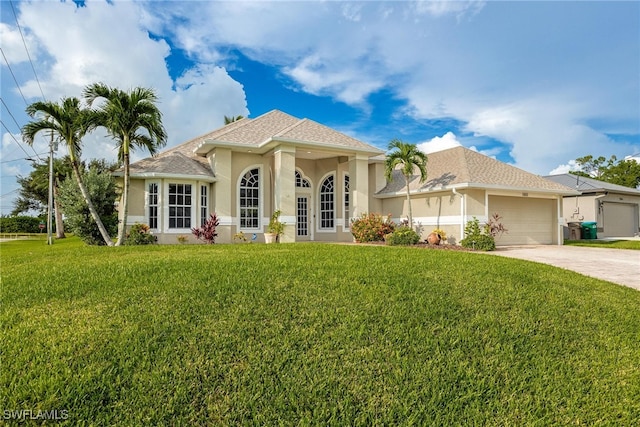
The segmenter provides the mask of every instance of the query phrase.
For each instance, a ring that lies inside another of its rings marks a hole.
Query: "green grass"
[[[591,247],[597,247],[617,249],[625,249],[640,250],[640,241],[636,240],[570,240],[565,240],[564,245],[576,246]]]
[[[637,425],[640,417],[640,292],[545,265],[475,253],[391,247],[318,244],[174,246],[104,248],[83,246],[75,239],[67,239],[49,247],[40,242],[23,241],[0,244],[2,260],[0,410],[68,410],[68,425],[483,425]]]

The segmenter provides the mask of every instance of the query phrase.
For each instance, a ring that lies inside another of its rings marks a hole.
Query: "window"
[[[151,229],[158,229],[158,183],[150,183],[148,187],[148,224]]]
[[[169,228],[191,228],[191,222],[192,186],[189,184],[169,184]]]
[[[310,188],[310,184],[308,180],[303,178],[300,172],[296,170],[295,173],[295,179],[296,187],[301,188]]]
[[[350,225],[350,203],[349,180],[349,176],[345,174],[344,181],[344,229],[348,229]]]
[[[208,218],[208,186],[202,184],[200,194],[200,225],[203,226]]]
[[[322,183],[320,189],[320,229],[334,229],[334,179],[333,175],[329,175]]]
[[[259,229],[259,214],[260,210],[259,201],[259,168],[249,170],[245,173],[240,182],[239,194],[240,214],[240,229]]]

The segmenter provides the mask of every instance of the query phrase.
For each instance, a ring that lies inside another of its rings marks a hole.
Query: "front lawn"
[[[572,246],[597,247],[609,248],[618,249],[627,249],[640,250],[640,240],[565,240],[564,244]]]
[[[497,425],[635,425],[640,419],[640,292],[556,268],[519,260],[474,253],[395,247],[319,244],[167,246],[105,248],[84,246],[76,239],[66,239],[49,248],[40,241],[0,243],[2,257],[0,411],[6,419],[8,411],[67,411],[63,424],[124,425]]]

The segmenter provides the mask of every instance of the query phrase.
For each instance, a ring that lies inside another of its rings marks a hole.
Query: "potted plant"
[[[267,227],[267,233],[265,233],[265,242],[270,243],[279,242],[279,237],[283,234],[285,223],[280,222],[279,218],[281,214],[281,210],[275,210],[272,215],[269,223]]]

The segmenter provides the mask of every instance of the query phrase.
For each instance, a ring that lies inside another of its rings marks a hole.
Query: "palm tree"
[[[88,191],[83,181],[80,169],[81,140],[88,130],[89,112],[81,108],[79,99],[74,97],[62,98],[61,104],[45,101],[40,101],[30,104],[26,109],[27,114],[33,118],[39,113],[45,117],[27,123],[21,130],[23,141],[31,146],[37,133],[44,130],[49,130],[58,135],[67,147],[72,169],[77,183],[82,195],[106,245],[112,247],[113,243],[92,202]]]
[[[224,124],[227,125],[236,121],[238,121],[244,118],[244,116],[240,115],[234,117],[234,116],[229,117],[225,115],[224,118]]]
[[[91,105],[100,97],[107,101],[94,111],[95,115],[91,127],[102,126],[106,128],[110,136],[116,140],[119,159],[123,166],[124,172],[124,180],[122,198],[122,219],[119,224],[116,246],[122,245],[126,237],[126,222],[128,214],[128,208],[130,180],[130,153],[136,148],[146,149],[152,156],[156,154],[158,149],[166,144],[167,136],[161,120],[162,114],[155,104],[158,99],[153,89],[137,87],[127,92],[116,88],[112,88],[102,83],[95,83],[85,88],[84,93],[85,100]]]
[[[410,180],[413,176],[414,169],[418,168],[420,175],[420,183],[426,182],[427,176],[427,155],[418,149],[415,144],[406,143],[398,139],[393,139],[389,144],[388,148],[389,152],[386,157],[385,166],[385,176],[388,181],[392,180],[394,170],[400,165],[400,171],[405,178],[406,190],[406,195],[408,206],[408,216],[409,226],[413,228],[413,221],[409,186]]]

